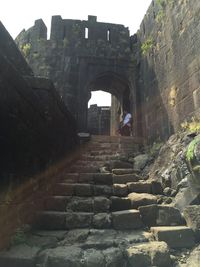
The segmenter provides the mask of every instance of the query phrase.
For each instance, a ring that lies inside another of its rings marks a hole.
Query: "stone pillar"
[[[111,136],[113,136],[117,135],[117,132],[121,118],[122,109],[120,101],[113,95],[112,94],[111,101],[111,115],[110,128],[110,132]]]
[[[52,16],[51,27],[51,32],[50,39],[54,41],[62,40],[64,36],[64,32],[63,21],[61,16]]]

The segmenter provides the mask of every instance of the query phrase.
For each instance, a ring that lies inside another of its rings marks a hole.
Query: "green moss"
[[[153,39],[154,38],[150,37],[141,45],[141,49],[142,55],[146,55],[148,52],[153,46]]]
[[[161,22],[164,16],[164,12],[162,8],[161,10],[159,10],[158,14],[156,16],[156,22],[159,23]]]
[[[192,162],[190,161],[194,160],[194,151],[196,144],[200,142],[200,137],[198,137],[194,139],[188,146],[186,153],[186,157],[187,161]]]
[[[27,58],[30,54],[31,48],[31,44],[29,43],[27,43],[25,44],[20,47],[20,49],[25,58]]]

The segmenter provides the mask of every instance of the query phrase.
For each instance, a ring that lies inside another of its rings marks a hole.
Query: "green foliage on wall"
[[[30,55],[31,45],[30,43],[25,43],[27,44],[23,44],[20,48],[21,51],[25,58],[26,58]]]
[[[142,55],[146,55],[148,52],[153,46],[153,39],[154,38],[150,37],[141,45],[141,49]]]

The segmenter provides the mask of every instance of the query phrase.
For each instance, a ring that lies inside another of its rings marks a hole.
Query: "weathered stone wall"
[[[91,105],[88,110],[88,132],[89,130],[90,134],[101,135],[110,135],[110,118],[111,112],[110,107],[100,107],[96,105]]]
[[[41,75],[52,79],[57,90],[77,120],[79,129],[85,132],[87,123],[87,106],[91,90],[107,90],[118,98],[119,103],[123,98],[123,93],[127,87],[132,87],[132,80],[130,76],[133,67],[130,59],[131,56],[129,30],[124,25],[97,22],[96,16],[89,16],[87,21],[63,19],[59,16],[53,16],[52,20],[50,40],[47,40],[46,27],[42,20],[37,20],[34,26],[28,30],[20,33],[16,40],[17,43],[36,75]],[[86,33],[88,30],[88,37]]]
[[[181,123],[186,119],[190,120],[195,114],[199,114],[200,102],[200,49],[200,4],[199,0],[179,0],[175,1],[165,0],[154,0],[147,12],[141,24],[140,29],[131,44],[137,53],[138,82],[137,86],[139,94],[143,134],[150,139],[162,138],[179,129]]]
[[[51,81],[45,78],[34,77],[32,71],[22,56],[14,42],[2,24],[0,22],[0,124],[0,192],[0,248],[8,242],[10,236],[16,227],[26,222],[30,222],[35,210],[37,210],[38,201],[42,190],[50,188],[53,181],[50,176],[56,173],[60,162],[66,154],[74,148],[77,142],[76,129],[76,125],[74,119],[55,90]],[[50,166],[52,171],[42,176],[39,174]]]

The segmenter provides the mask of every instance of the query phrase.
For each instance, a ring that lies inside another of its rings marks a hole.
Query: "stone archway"
[[[97,75],[86,85],[86,89],[88,93],[88,102],[89,100],[91,95],[91,91],[96,91],[100,90],[103,91],[108,92],[112,95],[111,102],[111,106],[110,127],[110,134],[112,135],[116,135],[116,131],[118,128],[119,123],[124,109],[127,109],[131,111],[130,94],[130,90],[128,81],[123,77],[116,73],[112,72],[105,72]]]

